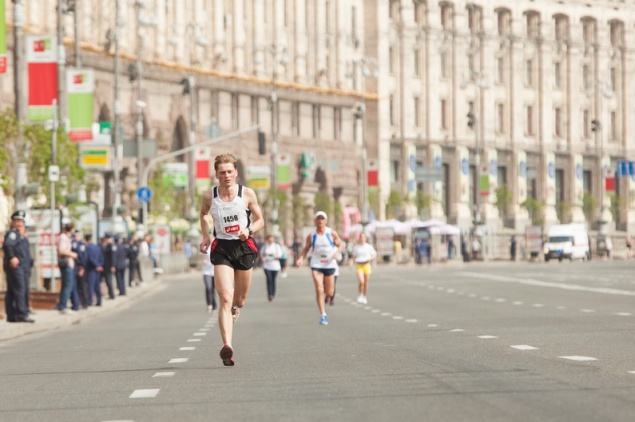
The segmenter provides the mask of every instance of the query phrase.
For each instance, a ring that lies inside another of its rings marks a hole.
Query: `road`
[[[430,266],[377,266],[372,277],[367,306],[356,304],[356,283],[352,269],[344,268],[338,282],[335,305],[328,308],[330,325],[321,327],[308,269],[292,269],[288,278],[279,280],[278,295],[272,304],[267,301],[264,275],[257,270],[248,301],[236,325],[234,346],[236,367],[223,367],[218,355],[221,343],[215,314],[206,314],[202,277],[198,273],[165,282],[154,291],[129,307],[69,328],[0,343],[0,421],[407,421],[635,421],[635,281],[632,261],[583,263],[486,263]]]

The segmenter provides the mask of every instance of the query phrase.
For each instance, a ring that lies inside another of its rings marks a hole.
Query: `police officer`
[[[20,240],[20,245],[26,258],[25,260],[20,263],[23,269],[25,276],[26,283],[25,288],[25,301],[27,310],[29,314],[33,313],[30,308],[30,284],[31,272],[34,262],[34,261],[31,255],[27,231],[24,224],[20,232],[21,235]]]
[[[133,235],[129,243],[127,250],[128,259],[129,263],[129,282],[128,280],[129,287],[133,287],[135,283],[135,274],[141,279],[139,263],[139,247],[137,241],[137,236]]]
[[[76,231],[75,236],[72,242],[72,251],[76,253],[78,256],[75,267],[75,276],[76,282],[74,290],[71,295],[71,300],[73,303],[73,309],[76,309],[75,301],[78,296],[79,306],[85,309],[89,306],[89,295],[88,280],[85,275],[86,269],[86,246],[82,239],[81,231]]]
[[[23,243],[21,239],[24,232],[25,211],[20,210],[13,213],[11,217],[11,227],[5,235],[5,240],[3,246],[4,255],[3,268],[6,274],[7,284],[7,291],[5,297],[5,306],[8,322],[24,322],[31,323],[36,322],[28,317],[28,309],[26,303],[26,287],[28,283],[27,275],[25,271],[26,266],[31,264],[30,257],[25,254]]]
[[[112,251],[112,263],[117,284],[117,288],[120,296],[125,296],[126,294],[125,271],[127,267],[126,256],[127,255],[124,242],[122,242],[119,234],[114,234],[114,242],[111,249]]]
[[[89,289],[89,305],[92,306],[93,302],[93,294],[96,300],[95,305],[97,306],[101,306],[101,289],[100,285],[101,275],[103,271],[103,260],[102,251],[100,247],[92,242],[92,234],[86,234],[84,238],[86,242],[86,260],[85,273],[84,277],[88,279]]]
[[[111,237],[110,233],[106,232],[102,240],[101,250],[103,259],[103,270],[101,276],[105,281],[107,286],[109,298],[111,299],[115,299],[115,296],[112,281],[112,276],[115,271],[113,264],[113,253],[112,246]]]

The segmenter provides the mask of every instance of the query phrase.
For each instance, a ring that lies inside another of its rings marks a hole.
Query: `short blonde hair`
[[[230,154],[221,154],[215,157],[214,167],[215,171],[218,171],[218,167],[222,164],[224,164],[228,163],[233,164],[234,168],[237,169],[237,160],[234,155]]]

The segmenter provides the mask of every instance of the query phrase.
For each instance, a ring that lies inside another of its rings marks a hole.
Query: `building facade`
[[[115,0],[77,2],[78,36],[83,66],[96,69],[96,121],[114,119],[113,49],[106,50],[118,20],[119,50],[122,61],[119,114],[126,138],[133,138],[136,119],[141,112],[144,136],[157,140],[159,154],[208,140],[211,132],[226,134],[258,123],[267,136],[267,155],[259,155],[255,135],[213,146],[212,153],[233,152],[239,157],[242,182],[251,169],[280,162],[272,157],[273,138],[279,152],[287,155],[291,163],[291,184],[285,192],[287,215],[302,215],[287,229],[287,235],[309,220],[318,194],[332,199],[331,210],[348,223],[344,210],[364,208],[365,199],[374,217],[434,217],[468,228],[476,221],[495,227],[523,228],[533,220],[551,224],[560,221],[593,222],[613,220],[619,230],[635,226],[635,184],[631,177],[619,176],[615,194],[605,188],[605,176],[633,155],[634,89],[628,76],[635,68],[633,45],[635,38],[635,1],[522,0],[517,1],[331,0],[119,0],[120,18],[115,20]],[[56,33],[55,0],[44,4],[24,3],[24,32],[34,34]],[[124,203],[135,204],[137,178],[134,158],[124,162],[122,198]],[[73,14],[66,14],[63,23],[68,66],[74,63],[73,45],[75,38]],[[112,204],[112,174],[106,173],[102,206]],[[143,62],[140,85],[129,80],[137,56]],[[189,76],[195,77],[195,95],[184,97],[182,80]],[[14,100],[10,82],[2,85],[2,102],[10,107]],[[435,181],[416,176],[420,167],[437,168]],[[364,169],[377,170],[377,184],[365,177]],[[7,4],[7,18],[13,16],[12,4]],[[148,105],[140,111],[137,99]]]

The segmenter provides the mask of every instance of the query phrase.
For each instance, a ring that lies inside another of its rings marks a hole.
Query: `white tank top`
[[[327,227],[326,226],[324,234],[318,234],[314,231],[311,235],[311,241],[312,245],[310,267],[324,269],[337,268],[337,262],[332,258],[337,248],[332,242],[331,228]]]
[[[212,194],[212,204],[210,212],[213,219],[214,229],[214,237],[227,240],[239,240],[238,233],[243,229],[249,227],[250,222],[249,218],[250,212],[245,206],[242,195],[243,189],[243,185],[236,185],[236,194],[232,200],[227,202],[222,201],[218,193],[218,187],[214,186]]]

